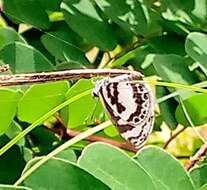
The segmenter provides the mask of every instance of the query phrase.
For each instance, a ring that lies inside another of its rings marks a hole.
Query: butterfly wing
[[[138,148],[145,142],[149,134],[151,133],[154,121],[154,102],[152,93],[149,86],[144,83],[132,83],[129,81],[115,82],[114,83],[112,79],[108,84],[104,85],[100,88],[99,96],[100,96],[104,104],[106,109],[110,116],[113,123],[118,129],[122,137]]]

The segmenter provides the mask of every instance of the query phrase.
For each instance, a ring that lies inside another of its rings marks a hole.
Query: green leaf
[[[194,6],[194,0],[185,1],[171,0],[163,0],[162,3],[163,8],[163,12],[162,14],[165,19],[168,19],[174,21],[180,21],[187,24],[193,24],[191,11],[193,10]]]
[[[59,159],[66,162],[75,163],[77,160],[75,152],[71,149],[68,149],[64,150],[59,153],[52,158],[54,158],[58,160]],[[36,157],[30,160],[25,167],[23,173],[24,173],[33,166],[39,161],[45,157],[46,156],[40,156]]]
[[[59,189],[68,190],[66,189],[75,190],[95,190],[93,189],[102,190],[109,190],[109,188],[103,183],[87,172],[82,169],[76,165],[66,161],[59,159],[52,158],[42,166],[39,168],[27,178],[25,179],[24,184],[27,186],[32,188],[36,190],[61,190]]]
[[[27,187],[19,186],[10,185],[0,184],[0,190],[32,190],[32,189]]]
[[[104,13],[106,15],[112,20],[125,30],[130,31],[137,35],[142,35],[144,36],[151,35],[154,33],[159,33],[161,29],[158,23],[159,18],[160,19],[159,15],[155,12],[146,4],[136,0],[127,1],[125,0],[119,0],[118,4],[116,0],[96,0],[97,5],[99,6]]]
[[[206,123],[207,121],[207,108],[206,110],[207,102],[207,95],[205,94],[196,94],[184,100],[183,102],[187,111],[188,115],[189,115],[194,125],[201,125]],[[186,126],[189,126],[189,124],[186,118],[182,108],[181,104],[179,104],[176,110],[175,115],[178,122]]]
[[[120,135],[120,134],[117,129],[114,125],[112,125],[104,129],[104,133],[108,136],[111,137],[115,137]]]
[[[40,30],[33,28],[31,28],[27,30],[21,33],[21,34],[25,39],[28,43],[28,44],[39,51],[47,58],[52,62],[50,63],[55,63],[55,59],[54,56],[51,55],[47,50],[42,43],[40,39],[43,34],[44,34],[46,33],[42,31],[38,31]]]
[[[192,72],[189,71],[188,66],[185,62],[184,58],[180,56],[171,54],[172,55],[155,55],[153,60],[153,64],[156,70],[160,77],[165,81],[171,81],[186,84],[191,84],[195,83],[196,80],[195,77]]]
[[[206,0],[191,0],[187,1],[169,0],[163,0],[162,3],[163,7],[162,8],[163,13],[162,14],[164,18],[173,21],[179,21],[191,26],[191,28],[199,30],[207,31],[206,16],[207,18]]]
[[[187,1],[169,0],[163,0],[162,3],[162,9],[163,13],[162,14],[164,18],[173,21],[177,21],[182,22],[186,24],[191,26],[191,30],[195,29],[200,30],[207,31],[206,16],[207,18],[206,0],[191,0]]]
[[[32,46],[24,44],[19,42],[17,42],[9,44],[3,48],[0,52],[0,58],[5,64],[9,64],[12,72],[15,73],[35,72],[42,71],[50,71],[54,69],[53,66],[47,58],[37,50],[32,47]]]
[[[154,183],[156,184],[157,189],[162,190],[195,190],[195,189],[191,180],[191,179],[188,174],[178,160],[177,160],[165,151],[163,149],[153,146],[149,146],[147,147],[142,149],[134,158],[145,170],[152,178]]]
[[[16,41],[23,42],[21,43],[26,43],[26,42],[22,36],[17,33],[14,29],[7,27],[9,28],[0,28],[0,49],[2,49],[2,48],[10,43],[12,43]]]
[[[164,29],[167,33],[171,33],[172,32],[182,36],[186,36],[190,31],[187,27],[189,26],[187,25],[185,25],[178,21],[163,20],[161,23],[163,27],[163,31]]]
[[[99,105],[98,103],[98,99],[94,98],[91,93],[88,95],[81,98],[77,101],[72,103],[64,110],[66,115],[67,115],[65,118],[67,122],[69,127],[72,128],[78,127],[85,124],[91,124],[92,121],[93,123],[93,118],[98,117],[99,115],[102,111],[102,107],[99,102]],[[67,100],[68,99],[94,87],[94,85],[92,82],[92,80],[82,79],[70,88],[66,95]]]
[[[23,154],[20,148],[16,145],[15,145],[11,148],[5,153],[0,157],[0,183],[7,184],[13,184],[21,175],[22,171],[25,166],[26,163],[24,159]],[[7,143],[8,143],[10,139],[5,135],[4,135],[0,137],[0,147],[1,147]]]
[[[194,24],[198,26],[196,27],[206,32],[207,30],[207,26],[206,21],[207,15],[206,0],[194,0],[194,10],[193,8],[192,13],[194,20]]]
[[[124,54],[124,55],[117,59],[113,62],[112,63],[110,66],[111,67],[118,67],[122,66],[128,61],[132,59],[134,59],[138,57],[143,55],[143,53],[148,46],[138,46],[138,47]]]
[[[34,156],[34,152],[30,149],[25,146],[24,147],[20,147],[22,148],[22,152],[24,157],[24,160],[27,162],[33,158]]]
[[[172,55],[157,55],[155,54],[152,60],[153,64],[154,67],[159,76],[163,79],[162,80],[176,83],[189,84],[193,84],[197,82],[197,77],[194,73],[190,72],[188,68],[188,64],[186,63],[184,58],[180,56],[171,54]],[[186,91],[178,92],[182,97],[183,99],[193,94],[193,92]],[[172,91],[172,88],[169,90]],[[153,55],[148,55],[151,56]]]
[[[99,47],[102,50],[106,50],[106,51],[114,49],[116,45],[117,41],[114,33],[112,29],[112,26],[102,20],[102,19],[99,15],[91,2],[87,0],[83,0],[78,2],[75,0],[64,0],[61,5],[62,10],[64,14],[65,18],[66,21],[69,26],[82,37],[95,46]]]
[[[183,36],[168,34],[169,35],[157,36],[149,40],[149,44],[157,53],[164,54],[176,54],[181,56],[185,56],[186,55],[185,48],[185,38],[184,40]]]
[[[67,149],[63,151],[62,151],[54,157],[58,158],[63,159],[67,161],[74,162],[74,164],[77,160],[77,158],[75,152],[71,149]]]
[[[141,189],[150,190],[155,190],[155,188],[151,178],[141,166],[133,161],[130,157],[122,151],[116,148],[106,144],[100,143],[93,143],[85,148],[82,153],[78,160],[78,164],[87,171],[103,182],[107,185],[114,190],[130,190]]]
[[[61,142],[57,135],[53,132],[49,130],[46,127],[40,126],[38,127],[37,127],[31,131],[31,137],[30,137],[33,144],[38,150],[38,156],[47,155],[49,153],[61,143]]]
[[[29,88],[25,93],[19,103],[18,108],[18,117],[21,121],[25,121],[29,123],[33,122],[37,119],[42,116],[65,100],[65,94],[67,91],[69,87],[68,82],[64,81],[60,81],[60,82],[47,83],[43,84],[34,85]]]
[[[22,156],[23,156],[23,158],[26,162],[32,159],[33,157],[33,151],[31,149],[27,148],[25,143],[26,141],[25,137],[21,138],[16,144],[20,148]],[[11,124],[7,130],[5,134],[10,140],[17,136],[18,135],[22,132],[22,129],[20,125],[14,120],[13,120]]]
[[[62,1],[63,0],[51,0],[53,1],[49,0],[38,0],[41,4],[41,5],[45,10],[58,11],[60,10],[60,5]]]
[[[178,123],[177,122],[176,118],[175,117],[175,112],[177,103],[174,99],[170,98],[172,99],[165,100],[167,101],[159,102],[159,106],[161,114],[163,119],[166,123],[171,129],[175,129],[176,128]],[[162,87],[158,87],[156,88],[157,90],[157,98],[160,98],[168,94],[168,90],[167,92],[166,88]]]
[[[196,189],[198,189],[204,185],[205,184],[207,184],[207,180],[206,176],[207,170],[207,164],[204,164],[190,171],[190,175],[195,185]]]
[[[207,35],[202,33],[196,32],[192,32],[187,36],[185,45],[186,51],[189,56],[195,60],[200,67],[201,69],[205,74],[207,77],[207,66],[206,62],[207,56],[207,49],[206,45],[207,41]]]
[[[4,10],[6,14],[8,14],[9,17],[12,18],[20,23],[25,22],[23,23],[27,23],[33,25],[38,28],[47,29],[50,27],[50,24],[48,16],[46,12],[41,5],[39,1],[35,0],[4,0]],[[35,15],[34,13],[35,10]]]
[[[1,108],[0,115],[0,135],[4,134],[7,130],[12,122],[13,119],[16,113],[17,105],[19,100],[21,96],[22,95],[18,92],[13,90],[7,89],[0,88],[0,110]]]
[[[199,190],[207,190],[207,184],[206,184],[202,186]]]
[[[51,30],[51,32],[46,34],[41,37],[41,40],[46,49],[58,60],[61,61],[66,61],[72,64],[73,63],[80,66],[85,66],[90,65],[90,63],[85,56],[84,52],[76,45],[77,34],[74,33],[66,24],[67,23],[57,23],[53,25],[54,29],[55,30]],[[81,39],[79,36],[79,40]]]
[[[6,136],[10,138],[8,139],[12,139],[13,138],[21,132],[22,132],[22,128],[21,127],[17,122],[13,120],[11,124],[7,130],[5,134],[8,135]],[[19,140],[16,144],[23,147],[25,144],[25,138],[23,138]]]

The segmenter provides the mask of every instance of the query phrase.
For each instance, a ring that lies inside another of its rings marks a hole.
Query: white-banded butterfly
[[[154,100],[152,92],[148,84],[139,81],[131,82],[135,80],[135,76],[126,74],[111,78],[105,78],[97,82],[93,92],[94,96],[100,97],[103,104],[110,117],[112,122],[118,129],[122,137],[134,146],[134,147],[139,148],[145,143],[148,137],[152,130],[154,122]]]

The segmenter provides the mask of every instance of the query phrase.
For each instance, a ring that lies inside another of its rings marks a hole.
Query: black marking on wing
[[[105,98],[104,97],[103,92],[103,88],[101,88],[100,91],[101,96],[103,101],[106,108],[109,113],[110,117],[111,116],[113,122],[115,122],[113,123],[117,125],[117,121],[121,119],[120,116],[116,115],[118,116],[115,115],[113,110],[107,102]]]
[[[135,129],[135,126],[128,124],[124,125],[117,125],[117,127],[120,133],[124,133],[133,129],[134,127]]]
[[[115,115],[113,110],[110,106],[105,99],[103,95],[103,90],[101,87],[100,92],[101,96],[103,100],[105,106],[111,118],[113,123],[117,128],[120,133],[124,133],[135,128],[134,126],[130,125],[121,125],[117,123],[121,120],[122,120],[120,116],[116,115],[118,116]]]
[[[143,142],[147,139],[148,135],[147,134],[143,134],[143,131],[145,130],[141,130],[140,134],[138,136],[130,137],[128,139],[129,143],[130,142],[133,140],[138,140],[142,142]]]
[[[145,103],[145,99],[144,101],[140,93],[138,92],[141,91],[143,91],[143,87],[141,85],[131,84],[130,84],[133,90],[133,97],[135,100],[135,104],[136,102],[137,107],[135,112],[131,114],[127,120],[129,122],[133,121],[134,120],[135,122],[139,122],[140,121],[139,116],[141,117],[141,119],[145,119],[143,118],[146,116],[142,115],[140,116],[141,112],[141,111],[143,108],[142,109],[142,104]],[[147,96],[147,93],[144,94]],[[139,88],[139,91],[138,90]]]
[[[127,140],[130,142],[133,140],[139,140],[140,142],[140,144],[143,144],[141,143],[146,141],[148,137],[150,132],[146,133],[144,133],[144,129],[143,131],[145,125],[148,125],[146,124],[151,123],[152,125],[153,120],[153,116],[152,116],[150,117],[149,117],[147,122],[146,122],[141,126],[140,126],[142,129],[140,133],[139,134],[139,135],[133,137],[129,137]]]
[[[143,128],[145,126],[141,126],[142,129],[138,135],[139,136],[129,137],[128,140],[131,141],[133,139],[138,139],[142,136],[144,131]],[[144,125],[145,125],[145,124],[144,123]]]
[[[117,105],[116,106],[118,113],[121,113],[126,110],[126,106],[125,108],[118,100],[118,94],[119,96],[118,87],[118,83],[110,83],[106,86],[107,94],[108,97],[111,101],[112,106],[113,105]],[[114,92],[112,95],[111,89],[113,89],[113,93]]]

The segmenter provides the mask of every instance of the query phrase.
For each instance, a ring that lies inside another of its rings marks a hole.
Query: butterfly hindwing
[[[128,141],[137,148],[141,146],[146,140],[152,129],[154,121],[154,113],[153,109],[154,105],[153,97],[150,89],[148,85],[144,83],[131,83],[129,75],[125,75],[121,76],[112,78],[104,79],[99,84],[99,92],[98,96],[101,98],[104,105],[113,123],[118,129],[122,137]]]

